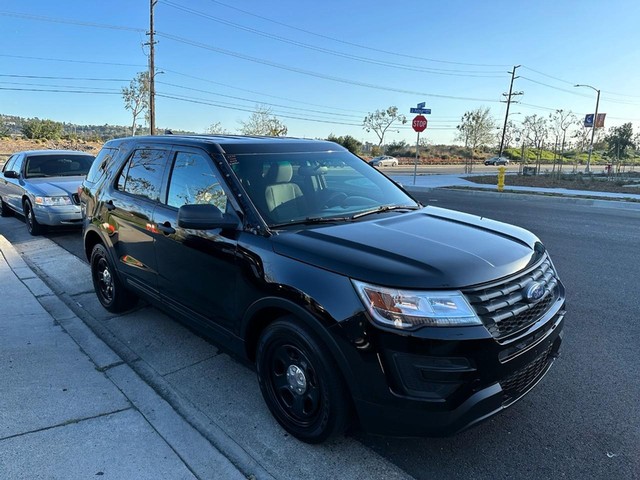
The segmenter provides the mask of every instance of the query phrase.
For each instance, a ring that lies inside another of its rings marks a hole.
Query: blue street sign
[[[421,108],[410,108],[410,113],[421,114],[431,114],[431,109]]]
[[[585,116],[584,125],[586,127],[593,127],[594,121],[594,114],[588,114]]]
[[[417,104],[417,108],[424,108],[426,106],[426,102],[422,102]]]

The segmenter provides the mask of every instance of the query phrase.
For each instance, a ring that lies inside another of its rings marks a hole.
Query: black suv
[[[458,432],[508,407],[534,387],[549,369],[559,352],[566,294],[543,244],[532,233],[517,227],[458,212],[422,205],[378,170],[332,142],[284,138],[168,135],[117,139],[105,143],[81,188],[85,248],[98,298],[106,309],[116,312],[128,309],[141,296],[209,337],[227,351],[255,365],[262,393],[271,412],[285,429],[305,442],[320,442],[342,431],[356,419],[366,431],[396,435],[440,435]]]

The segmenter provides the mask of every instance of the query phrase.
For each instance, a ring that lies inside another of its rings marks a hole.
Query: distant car
[[[484,165],[508,165],[510,160],[504,157],[492,157],[484,161]]]
[[[390,156],[379,156],[371,159],[369,162],[370,165],[378,167],[394,166],[398,166],[399,162],[397,158]]]
[[[11,156],[5,164],[0,175],[0,216],[7,217],[15,212],[24,216],[28,231],[32,235],[40,235],[46,226],[76,225],[80,228],[82,219],[77,190],[90,168],[95,157],[85,152],[69,150],[40,150],[19,152]]]

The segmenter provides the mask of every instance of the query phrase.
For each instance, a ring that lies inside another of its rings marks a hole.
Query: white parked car
[[[390,156],[379,156],[371,159],[369,162],[370,165],[378,167],[394,166],[398,166],[399,162],[397,158]]]

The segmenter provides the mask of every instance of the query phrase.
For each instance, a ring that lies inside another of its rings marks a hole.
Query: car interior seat
[[[302,192],[298,184],[291,182],[293,175],[293,168],[290,162],[285,161],[273,162],[266,176],[267,184],[265,191],[265,197],[267,212],[271,217],[278,221],[285,221],[297,217],[302,216],[306,209]]]

